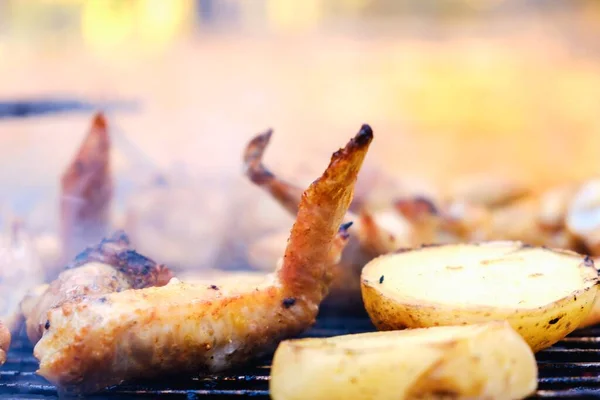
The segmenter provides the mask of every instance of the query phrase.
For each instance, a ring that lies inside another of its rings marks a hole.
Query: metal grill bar
[[[600,328],[592,328],[576,332],[556,345],[537,354],[539,370],[539,384],[537,393],[531,398],[559,398],[580,399],[600,397]],[[266,359],[253,366],[217,376],[180,378],[166,378],[161,382],[140,382],[125,384],[107,390],[90,398],[108,398],[112,400],[153,399],[158,397],[168,399],[198,399],[203,398],[236,399],[247,397],[267,399],[270,368],[270,359]],[[3,394],[2,398],[15,399],[52,399],[58,396],[57,389],[35,373],[38,363],[32,355],[32,349],[23,333],[22,334],[15,339],[6,364],[0,370],[0,390]],[[315,326],[302,337],[323,337],[371,331],[375,329],[367,318],[339,318],[328,317],[319,319]]]

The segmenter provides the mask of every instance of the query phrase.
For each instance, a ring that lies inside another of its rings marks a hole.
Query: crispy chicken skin
[[[9,330],[0,320],[0,366],[6,362],[6,354],[10,345],[11,339],[11,335]]]
[[[80,147],[74,159],[66,169],[61,179],[61,199],[60,203],[61,223],[61,232],[64,260],[72,259],[81,249],[96,243],[108,233],[110,221],[110,208],[113,191],[113,184],[110,166],[110,141],[107,122],[103,114],[99,113],[94,116],[89,132]]]
[[[218,372],[246,362],[273,350],[282,339],[298,334],[313,324],[321,301],[326,294],[331,280],[330,248],[338,233],[352,198],[356,178],[373,137],[370,126],[363,125],[360,131],[344,148],[333,154],[328,169],[304,192],[281,267],[266,277],[263,284],[248,291],[230,291],[217,287],[183,282],[173,279],[166,286],[116,292],[100,296],[90,295],[64,302],[47,313],[47,327],[33,354],[41,361],[38,373],[64,390],[90,393],[133,378],[164,376],[169,373]]]
[[[21,310],[25,318],[26,328],[28,337],[33,344],[37,343],[49,325],[47,316],[49,310],[63,306],[67,307],[71,304],[87,296],[95,297],[114,292],[119,292],[129,289],[138,289],[153,286],[162,286],[168,283],[172,276],[170,272],[165,266],[159,265],[131,249],[128,237],[124,232],[118,231],[110,238],[103,240],[96,246],[88,248],[79,254],[50,285],[44,285],[34,289],[21,301]]]

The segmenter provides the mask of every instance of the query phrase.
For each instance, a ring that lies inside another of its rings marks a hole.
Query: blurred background
[[[275,132],[265,160],[279,175],[305,186],[322,172],[332,152],[344,144],[364,122],[371,124],[376,135],[363,176],[384,175],[395,179],[443,185],[459,176],[471,174],[502,174],[516,177],[538,188],[600,173],[600,1],[345,0],[128,0],[0,0],[0,102],[29,101],[63,101],[87,106],[74,111],[0,119],[0,162],[1,206],[25,218],[34,229],[53,231],[56,227],[60,174],[71,160],[88,129],[94,108],[107,111],[115,151],[113,168],[118,182],[115,219],[135,192],[159,172],[172,178],[184,176],[198,190],[196,200],[184,207],[183,229],[202,231],[213,240],[207,247],[216,249],[222,238],[258,224],[285,226],[293,220],[242,176],[241,153],[250,137],[270,127]],[[212,254],[200,259],[207,263],[217,257]]]

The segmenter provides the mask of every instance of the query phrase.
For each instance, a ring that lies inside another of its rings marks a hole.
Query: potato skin
[[[506,320],[520,334],[535,352],[551,346],[579,327],[579,322],[585,319],[592,308],[596,292],[596,287],[589,288],[565,298],[545,307],[518,310],[504,309],[499,309],[491,307],[467,308],[461,309],[442,304],[401,304],[379,292],[370,281],[362,280],[362,287],[363,300],[367,311],[373,323],[378,330],[394,330],[408,328],[421,328],[437,326],[464,325],[497,320]]]
[[[593,305],[590,312],[580,325],[579,325],[577,329],[581,329],[596,325],[600,323],[600,299],[597,295]]]
[[[507,321],[525,340],[535,352],[551,346],[579,327],[585,321],[593,307],[597,292],[597,282],[588,286],[550,304],[535,308],[506,308],[481,306],[461,307],[418,299],[411,302],[397,300],[379,290],[379,280],[368,276],[368,266],[362,271],[361,288],[365,308],[376,328],[383,331],[410,328],[422,328],[438,326],[463,325],[493,321]],[[419,249],[409,251],[419,251]]]
[[[438,398],[473,399],[524,398],[533,393],[537,386],[537,366],[532,351],[520,336],[505,321],[492,323],[450,328],[454,332],[441,340],[429,339],[422,336],[449,330],[442,327],[411,331],[413,340],[404,341],[406,332],[382,332],[344,336],[326,339],[303,339],[282,342],[276,351],[271,371],[270,392],[273,400],[297,400],[304,399],[319,400],[356,399],[434,399]],[[349,346],[343,344],[345,339],[356,335],[355,343]],[[422,340],[414,341],[415,336],[420,336]]]

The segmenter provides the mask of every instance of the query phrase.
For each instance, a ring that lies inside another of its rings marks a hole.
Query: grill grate
[[[539,369],[539,385],[537,393],[531,398],[568,398],[581,399],[600,396],[600,327],[573,332],[570,336],[554,346],[537,354]],[[268,399],[269,358],[254,366],[222,375],[203,378],[186,378],[166,379],[162,382],[141,382],[133,384],[126,384],[110,389],[89,398],[132,399],[194,399],[208,397],[222,399],[248,397]],[[0,392],[4,393],[2,398],[23,399],[43,399],[58,398],[56,388],[34,373],[38,365],[26,337],[22,334],[15,339],[6,364],[0,370]],[[367,318],[339,318],[325,317],[319,319],[317,323],[304,337],[325,337],[350,333],[358,333],[372,331],[373,327]]]

